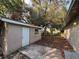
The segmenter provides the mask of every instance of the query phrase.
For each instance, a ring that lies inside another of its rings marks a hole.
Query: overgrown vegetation
[[[16,19],[17,20],[17,19],[21,19],[22,17],[21,16],[23,11],[23,1],[22,0],[0,0],[0,4],[2,7],[0,7],[1,10],[0,11],[1,13],[0,13],[3,17],[4,15],[7,16],[6,14],[9,14],[9,17],[11,15],[11,17],[12,19]],[[7,11],[7,12],[6,11]],[[6,13],[5,12],[6,12]]]
[[[25,0],[0,0],[0,6],[3,6],[1,7],[0,8],[0,15],[6,16],[6,14],[10,14],[12,16],[9,18],[13,18],[12,19],[20,21],[20,20],[24,20],[23,16],[24,17],[28,18],[25,20],[32,24],[40,26],[43,26],[46,30],[46,27],[53,28],[61,29],[65,24],[65,22],[64,18],[66,14],[67,10],[66,12],[65,4],[65,0],[32,0],[32,7],[28,7],[27,3],[26,5],[24,1]],[[29,15],[27,15],[28,12]]]
[[[0,2],[0,16],[5,16],[7,10],[5,6]]]
[[[41,25],[46,29],[47,27],[52,28],[56,28],[61,30],[62,28],[65,24],[65,20],[64,19],[66,15],[67,9],[66,11],[65,4],[64,0],[60,0],[60,2],[57,0],[32,0],[33,6],[33,8],[30,14],[32,16],[30,17],[31,23],[32,23],[36,25],[42,26]]]

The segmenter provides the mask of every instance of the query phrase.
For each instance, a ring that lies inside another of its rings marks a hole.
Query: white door
[[[22,42],[22,46],[25,46],[29,44],[29,28],[23,28],[22,31],[22,35],[23,37]]]

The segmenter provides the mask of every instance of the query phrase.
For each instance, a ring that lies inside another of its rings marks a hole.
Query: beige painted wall
[[[79,51],[79,25],[72,27],[68,29],[66,29],[63,35],[66,39],[68,39],[69,42],[73,47],[75,51]]]
[[[28,42],[33,43],[41,39],[41,31],[40,29],[38,34],[35,34],[35,28],[30,28],[30,41]]]
[[[16,25],[12,24],[8,24],[7,27],[7,37],[6,35],[7,39],[6,37],[7,41],[7,47],[8,45],[7,49],[8,47],[7,51],[8,49],[8,54],[13,52],[17,50],[17,49],[22,47],[22,38],[23,40],[22,34],[22,30],[23,26]],[[29,28],[29,43],[35,43],[33,42],[37,41],[41,39],[41,31],[40,29],[38,34],[35,34],[35,28]],[[26,28],[26,27],[25,26],[25,28]]]
[[[74,50],[79,51],[79,25],[70,29],[70,40],[69,40],[74,49]]]
[[[8,24],[7,33],[7,41],[8,49],[8,53],[14,52],[16,50],[21,47],[22,47],[22,30],[21,26],[17,26],[12,24]]]

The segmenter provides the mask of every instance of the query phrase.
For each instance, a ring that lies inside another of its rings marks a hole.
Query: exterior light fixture
[[[77,25],[77,22],[74,22],[73,25]]]

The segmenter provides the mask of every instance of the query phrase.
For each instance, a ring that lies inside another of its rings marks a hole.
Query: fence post
[[[3,59],[7,59],[7,41],[6,37],[7,33],[7,24],[8,23],[4,22],[4,26],[3,35]]]

